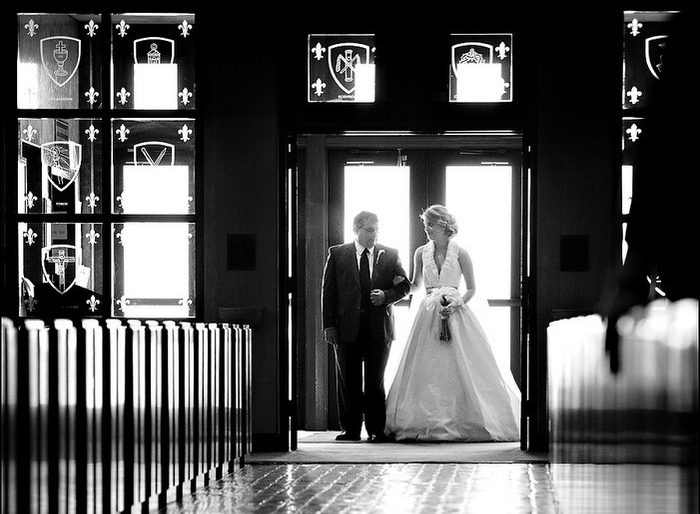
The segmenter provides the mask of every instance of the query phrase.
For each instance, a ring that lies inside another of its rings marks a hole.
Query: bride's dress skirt
[[[441,324],[438,295],[432,294],[422,300],[418,308],[394,379],[387,395],[387,412],[386,433],[397,440],[438,441],[519,441],[520,393],[509,371],[502,371],[497,364],[487,338],[478,320],[468,305],[463,305],[449,318],[450,342],[440,340]]]

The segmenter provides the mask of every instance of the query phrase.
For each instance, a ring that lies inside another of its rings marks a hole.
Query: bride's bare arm
[[[466,291],[462,298],[463,302],[466,304],[472,299],[476,291],[476,287],[474,277],[472,261],[466,249],[460,247],[458,258],[464,280],[465,281]]]
[[[411,293],[421,289],[423,283],[422,266],[422,252],[423,246],[419,246],[415,251],[413,257],[413,271],[411,281]]]

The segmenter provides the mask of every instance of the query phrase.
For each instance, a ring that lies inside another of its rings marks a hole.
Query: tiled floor
[[[698,468],[660,465],[551,464],[539,456],[530,460],[493,462],[447,462],[442,458],[430,463],[413,449],[406,447],[407,461],[411,452],[422,462],[382,462],[376,457],[367,462],[328,462],[327,455],[319,455],[318,462],[284,462],[284,458],[254,458],[241,469],[214,482],[194,495],[168,505],[161,514],[263,513],[392,514],[455,513],[508,514],[696,514],[698,507]],[[347,452],[362,451],[374,446],[378,455],[389,451],[385,446],[362,443],[337,443]],[[301,440],[300,445],[306,453],[323,452],[324,444],[304,444]],[[450,448],[448,444],[439,446],[442,453]]]
[[[558,512],[549,479],[547,466],[539,464],[487,464],[396,463],[392,464],[252,464],[210,485],[206,490],[167,508],[166,513],[383,513],[501,513],[505,514],[532,513],[552,514]]]

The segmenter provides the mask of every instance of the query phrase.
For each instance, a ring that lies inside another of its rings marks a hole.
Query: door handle
[[[513,298],[509,299],[488,299],[487,302],[490,307],[521,307],[522,303],[521,299],[517,298]]]

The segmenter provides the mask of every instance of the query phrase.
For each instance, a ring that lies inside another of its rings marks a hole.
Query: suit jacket
[[[329,250],[324,269],[322,291],[322,306],[323,328],[337,327],[340,342],[350,342],[355,340],[358,332],[361,314],[360,307],[360,284],[359,273],[354,242],[333,246]],[[369,312],[370,322],[373,335],[376,340],[388,343],[394,340],[394,321],[392,305],[407,295],[410,289],[410,283],[402,266],[396,249],[377,244],[374,251],[374,264],[371,279],[371,289],[382,289],[386,296],[386,303],[379,306],[371,306]]]

